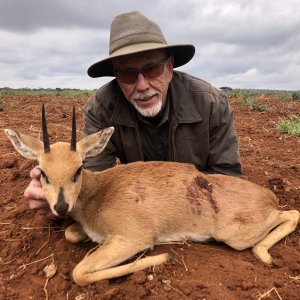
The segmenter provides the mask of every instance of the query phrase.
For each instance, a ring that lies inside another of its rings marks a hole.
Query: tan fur
[[[95,134],[78,143],[78,152],[70,152],[68,143],[57,143],[51,146],[51,152],[45,155],[40,148],[37,152],[40,167],[47,175],[49,182],[42,181],[46,196],[53,212],[57,214],[54,208],[58,198],[59,189],[63,188],[65,201],[69,206],[69,213],[77,222],[66,230],[66,240],[75,243],[83,240],[88,236],[103,246],[82,260],[74,269],[73,276],[76,284],[85,285],[100,280],[123,275],[168,261],[168,254],[145,258],[133,263],[117,267],[117,265],[139,252],[161,242],[183,240],[204,241],[211,238],[221,241],[238,250],[253,247],[254,254],[265,263],[271,263],[272,259],[268,252],[269,248],[296,228],[299,218],[299,212],[295,210],[289,211],[279,211],[277,198],[272,192],[248,181],[233,177],[220,175],[207,175],[200,172],[192,165],[172,162],[137,162],[94,173],[84,170],[76,183],[71,181],[87,152],[96,150],[90,145],[98,143],[97,154],[103,150],[112,132],[108,131]],[[25,141],[26,147],[30,148],[29,138],[23,139],[18,134],[6,131],[7,136],[12,140],[15,136],[19,136],[19,142],[12,141],[15,147]],[[19,146],[18,152],[22,153]]]

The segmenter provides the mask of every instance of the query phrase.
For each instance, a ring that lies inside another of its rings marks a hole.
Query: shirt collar
[[[170,102],[167,96],[166,105],[162,113],[163,113],[161,117],[159,122],[158,123],[154,125],[155,124],[151,122],[151,119],[143,116],[139,113],[137,112],[138,121],[143,122],[143,123],[155,126],[159,126],[163,124],[164,123],[169,120],[170,106]]]

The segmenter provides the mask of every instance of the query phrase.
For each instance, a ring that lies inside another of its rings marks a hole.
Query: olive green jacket
[[[194,164],[198,169],[210,173],[219,173],[241,177],[242,173],[237,138],[233,122],[233,113],[226,97],[223,93],[206,82],[202,80],[181,72],[175,71],[168,90],[168,101],[170,101],[169,132],[169,160]],[[95,157],[86,159],[84,163],[85,167],[93,171],[106,169],[113,166],[117,156],[123,164],[143,160],[143,156],[136,112],[132,105],[126,100],[116,81],[112,81],[100,88],[89,100],[86,104],[84,113],[85,123],[84,134],[88,135],[106,127],[113,126],[115,131],[104,152]]]

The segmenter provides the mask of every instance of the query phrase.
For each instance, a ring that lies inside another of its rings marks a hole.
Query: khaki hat
[[[174,68],[184,65],[191,60],[195,52],[195,47],[189,44],[179,45],[168,45],[158,25],[137,11],[125,13],[116,16],[112,22],[110,32],[109,57],[99,61],[92,65],[88,69],[88,75],[93,78],[105,76],[114,76],[113,68],[111,58],[113,58],[146,51],[158,49],[167,49],[169,54],[174,56]]]

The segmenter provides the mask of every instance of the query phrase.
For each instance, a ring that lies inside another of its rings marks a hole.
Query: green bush
[[[274,94],[277,99],[280,100],[284,101],[292,99],[292,93],[288,91],[278,91],[280,92],[275,92]]]
[[[295,100],[300,100],[300,91],[296,91],[292,93],[292,99]]]
[[[300,136],[300,116],[296,115],[291,115],[289,118],[280,120],[275,127],[281,132],[290,134],[294,136]]]
[[[227,93],[226,93],[228,97],[234,98],[238,98],[240,95],[240,90],[238,89],[233,89],[233,90]]]
[[[244,105],[245,105],[250,108],[250,110],[261,112],[265,112],[269,110],[268,106],[263,104],[258,104],[254,98],[253,95],[249,94],[244,94],[241,99]]]

